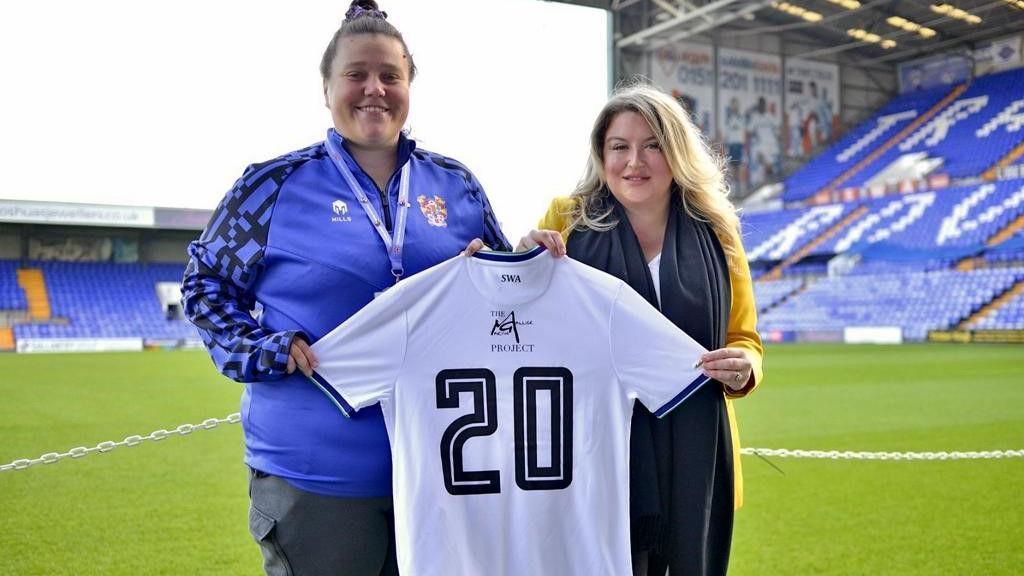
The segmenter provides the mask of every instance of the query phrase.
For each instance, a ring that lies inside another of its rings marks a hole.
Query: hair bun
[[[345,15],[345,22],[350,22],[362,17],[377,18],[387,20],[387,13],[379,10],[375,0],[354,0],[351,4]]]

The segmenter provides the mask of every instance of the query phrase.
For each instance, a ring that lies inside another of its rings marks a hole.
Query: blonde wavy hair
[[[590,136],[590,154],[584,175],[571,195],[573,201],[567,215],[571,228],[604,231],[614,228],[618,223],[612,216],[612,209],[606,201],[611,194],[605,173],[603,155],[606,133],[615,115],[632,110],[643,117],[658,141],[673,176],[673,192],[678,194],[684,211],[695,219],[708,222],[723,246],[731,266],[738,254],[740,224],[735,207],[729,199],[729,189],[725,177],[725,163],[723,158],[713,151],[691,120],[690,116],[674,98],[650,85],[639,83],[617,89],[598,115]]]

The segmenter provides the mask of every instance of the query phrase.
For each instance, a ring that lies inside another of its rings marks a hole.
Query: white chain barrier
[[[800,450],[754,448],[741,448],[741,454],[765,457],[842,460],[968,460],[991,459],[1018,458],[1024,457],[1024,450],[972,451],[931,452],[885,452]]]
[[[1024,458],[1024,450],[928,452],[884,452],[804,450],[753,448],[741,448],[741,454],[750,456],[788,458],[840,460],[904,460],[908,461],[931,460],[979,460],[1017,458]],[[199,424],[183,424],[171,430],[159,429],[145,436],[135,435],[129,436],[118,442],[110,441],[102,442],[92,448],[80,447],[73,448],[64,453],[47,453],[35,459],[19,459],[8,464],[0,465],[0,473],[12,470],[22,470],[38,464],[52,464],[67,458],[77,459],[93,453],[105,453],[122,446],[135,446],[145,441],[159,441],[175,435],[188,435],[195,431],[215,428],[222,424],[235,424],[241,421],[240,413],[233,413],[222,419],[210,418]]]
[[[145,441],[159,441],[175,435],[187,435],[200,430],[208,430],[226,423],[234,424],[240,422],[241,418],[239,413],[233,413],[222,419],[210,418],[199,424],[183,424],[171,430],[159,429],[145,436],[135,435],[129,436],[118,442],[110,441],[102,442],[91,448],[77,447],[63,453],[47,453],[35,459],[22,459],[16,460],[9,464],[0,465],[0,473],[12,470],[22,470],[38,464],[52,464],[67,458],[80,458],[90,454],[99,453],[105,453],[122,446],[135,446]]]

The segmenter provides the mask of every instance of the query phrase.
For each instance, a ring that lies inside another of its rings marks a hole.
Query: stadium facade
[[[181,316],[178,301],[187,245],[205,225],[212,212],[201,210],[0,200],[0,350],[24,352],[139,350],[149,347],[190,347],[200,345],[197,333]]]

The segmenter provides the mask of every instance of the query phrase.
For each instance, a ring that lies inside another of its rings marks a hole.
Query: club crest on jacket
[[[436,195],[429,199],[424,195],[417,196],[417,198],[421,211],[426,218],[429,224],[436,227],[447,227],[447,211],[444,199]]]

